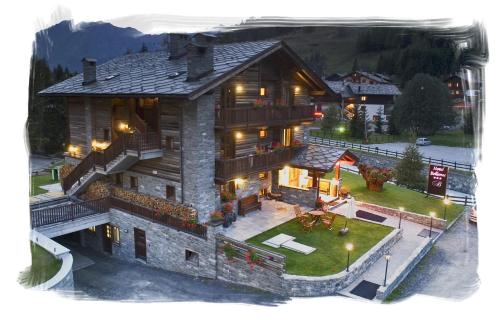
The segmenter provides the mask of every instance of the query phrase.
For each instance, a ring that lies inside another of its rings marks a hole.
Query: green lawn
[[[301,225],[294,219],[269,230],[247,240],[246,242],[268,250],[280,253],[286,256],[286,272],[290,274],[313,276],[320,276],[338,273],[342,271],[346,268],[347,256],[347,252],[345,248],[345,243],[351,243],[355,246],[350,256],[351,264],[392,231],[392,228],[355,219],[349,220],[347,226],[350,230],[346,236],[340,236],[337,231],[344,226],[345,221],[345,217],[337,215],[334,224],[334,231],[329,231],[321,225],[315,226],[312,232],[308,233],[304,232]],[[287,234],[296,237],[297,242],[310,246],[315,247],[317,250],[310,254],[306,255],[283,248],[273,248],[262,244],[262,242],[281,233]]]
[[[451,130],[449,131],[442,131],[435,133],[437,134],[427,136],[431,141],[433,145],[438,145],[456,147],[474,147],[474,139],[472,135],[468,134],[464,134],[462,130]],[[403,142],[414,143],[416,138],[406,135],[397,135],[381,134],[371,133],[368,138],[368,144],[379,144],[397,142]],[[312,131],[311,135],[316,136],[333,139],[337,140],[361,144],[366,144],[363,139],[355,138],[352,137],[345,131],[341,134],[338,130],[331,133],[325,133],[321,131]],[[348,128],[347,124],[343,126],[346,131]]]
[[[31,176],[31,181],[30,196],[35,196],[41,194],[48,192],[47,191],[39,187],[41,186],[49,184],[57,183],[59,181],[53,181],[52,178],[51,174],[47,174],[49,175],[41,175]]]
[[[436,217],[443,218],[444,214],[444,205],[442,200],[429,197],[427,199],[424,194],[408,189],[391,184],[385,183],[382,192],[377,192],[371,191],[366,188],[366,184],[362,176],[357,174],[346,171],[341,171],[341,176],[343,180],[343,186],[347,186],[356,200],[392,208],[404,207],[408,211],[417,213],[427,215],[432,211],[436,213]],[[462,205],[453,204],[447,207],[447,220],[451,221],[457,217],[464,209]],[[332,173],[325,175],[325,178],[332,178]]]
[[[32,264],[30,267],[20,274],[19,282],[23,285],[28,287],[32,287],[40,284],[45,282],[54,276],[59,270],[61,266],[62,262],[58,260],[51,254],[47,251],[41,247],[33,243],[30,244],[31,250],[32,260]]]

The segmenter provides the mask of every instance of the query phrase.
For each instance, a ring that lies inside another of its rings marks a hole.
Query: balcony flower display
[[[228,202],[223,205],[223,210],[224,214],[228,214],[233,212],[233,204],[230,202]]]
[[[381,168],[372,166],[365,164],[360,164],[358,167],[360,173],[365,180],[368,189],[372,191],[381,192],[383,188],[383,184],[393,178],[393,173],[392,169],[388,168]]]
[[[210,220],[212,224],[220,224],[223,220],[223,213],[219,210],[215,210],[217,211],[213,211],[210,215]]]
[[[292,142],[292,147],[297,147],[302,146],[302,142],[300,140],[296,139],[295,138]]]
[[[247,263],[250,267],[250,268],[252,271],[254,267],[262,262],[262,260],[255,250],[251,249],[249,250],[248,250],[245,256]]]

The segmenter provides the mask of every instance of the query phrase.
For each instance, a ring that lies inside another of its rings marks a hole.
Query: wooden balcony
[[[266,126],[284,126],[296,123],[305,122],[310,122],[314,121],[314,106],[285,106],[281,107],[253,107],[216,109],[215,120],[215,124],[216,128],[244,128]]]
[[[303,146],[298,147],[282,148],[271,152],[230,159],[215,159],[215,179],[217,183],[224,183],[232,179],[243,177],[260,172],[269,171],[275,169],[280,169],[294,157]]]

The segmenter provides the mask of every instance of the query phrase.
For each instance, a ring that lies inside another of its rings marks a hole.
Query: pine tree
[[[349,122],[349,127],[350,133],[352,137],[361,139],[365,137],[365,131],[366,113],[365,108],[361,107],[356,107],[353,111],[353,115],[350,121]]]
[[[418,189],[423,190],[425,187],[425,177],[422,173],[424,166],[422,161],[422,157],[418,150],[417,146],[414,144],[409,144],[406,148],[403,154],[403,157],[395,167],[395,175],[397,183],[404,185],[410,188]]]
[[[339,119],[337,111],[334,107],[329,107],[324,116],[321,122],[321,130],[324,132],[332,132],[334,128],[337,124],[339,121]]]
[[[379,134],[381,134],[383,133],[382,122],[382,116],[383,112],[382,108],[379,108],[377,112],[378,118],[376,118],[375,123],[375,132]]]

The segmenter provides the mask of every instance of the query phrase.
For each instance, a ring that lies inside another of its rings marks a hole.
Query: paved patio
[[[275,227],[292,219],[295,217],[293,209],[293,205],[278,201],[272,200],[266,200],[262,200],[262,210],[253,211],[245,216],[238,216],[237,221],[227,228],[223,229],[222,234],[226,236],[240,241],[244,241],[256,235]]]

